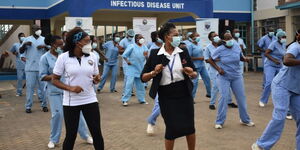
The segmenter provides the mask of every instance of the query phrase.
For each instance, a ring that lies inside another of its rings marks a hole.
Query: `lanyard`
[[[175,80],[174,79],[172,70],[173,70],[175,60],[176,56],[176,53],[173,58],[173,60],[171,66],[169,64],[167,65],[169,69],[171,77],[171,81]]]

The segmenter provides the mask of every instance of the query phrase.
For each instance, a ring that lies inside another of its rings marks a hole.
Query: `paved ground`
[[[273,107],[271,103],[265,108],[259,108],[257,103],[261,90],[261,79],[262,74],[258,73],[247,73],[245,77],[246,92],[248,103],[249,112],[252,119],[256,124],[256,127],[246,127],[239,124],[238,109],[229,109],[227,121],[223,129],[219,130],[213,129],[216,112],[208,109],[209,100],[205,96],[203,82],[199,83],[200,89],[198,90],[195,108],[197,144],[197,150],[250,150],[251,145],[260,135],[271,117]],[[107,150],[164,150],[164,124],[161,116],[158,120],[155,136],[147,136],[145,132],[147,123],[146,118],[150,113],[154,102],[147,96],[147,101],[151,104],[147,105],[139,105],[135,97],[133,97],[128,108],[122,107],[120,102],[121,94],[122,80],[117,83],[119,93],[108,93],[108,83],[102,93],[98,95],[100,103],[101,117],[103,134],[105,139],[105,146]],[[47,149],[47,144],[49,139],[50,119],[50,112],[46,113],[42,112],[39,107],[39,102],[35,101],[32,114],[24,114],[24,97],[15,97],[14,90],[0,92],[3,98],[0,101],[0,150],[43,150]],[[284,132],[280,140],[273,150],[295,150],[295,121],[287,121]],[[92,146],[87,144],[78,137],[75,146],[75,150],[93,150]],[[185,138],[176,140],[175,147],[176,150],[187,150],[186,145]],[[60,141],[62,143],[64,136],[64,130]],[[14,81],[6,82],[6,84],[10,83],[15,85]],[[61,145],[56,149],[61,149]]]

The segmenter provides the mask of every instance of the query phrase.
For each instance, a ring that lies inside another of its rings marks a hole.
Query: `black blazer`
[[[149,57],[144,67],[142,72],[141,77],[142,82],[146,82],[142,80],[142,76],[144,73],[148,73],[154,70],[156,66],[156,65],[161,64],[164,66],[165,66],[169,63],[169,59],[164,55],[157,55],[160,49],[152,49]],[[187,49],[183,49],[182,48],[183,52],[179,53],[181,60],[182,66],[185,67],[191,67],[195,72],[195,68]],[[157,75],[157,76],[153,78],[153,81],[150,90],[149,94],[151,98],[155,99],[159,86],[162,76],[162,72],[158,74]],[[190,78],[185,74],[183,74],[190,94],[192,95],[193,85],[193,84]]]

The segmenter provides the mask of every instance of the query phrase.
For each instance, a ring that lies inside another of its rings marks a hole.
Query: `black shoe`
[[[209,105],[209,109],[211,110],[215,110],[216,109],[215,105]]]
[[[234,103],[229,103],[228,106],[232,108],[239,108],[237,107],[239,106]]]
[[[28,113],[32,113],[31,109],[26,109],[26,111],[24,112]]]
[[[42,110],[44,112],[48,112],[48,108],[47,107],[43,107]]]
[[[211,98],[211,96],[210,95],[206,95],[207,98]]]
[[[101,89],[97,89],[97,92],[100,93],[101,91]]]
[[[111,93],[115,93],[119,91],[116,90],[112,90]]]
[[[134,92],[133,94],[132,92],[131,96],[135,96]]]

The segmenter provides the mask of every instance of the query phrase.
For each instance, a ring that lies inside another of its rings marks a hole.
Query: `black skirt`
[[[159,100],[159,104],[162,116],[164,120],[166,128],[165,135],[165,139],[169,140],[173,140],[177,138],[195,133],[194,118],[194,104],[193,99],[188,89],[185,81],[178,81],[180,82],[173,83],[169,85],[164,86],[160,86],[158,89]]]

